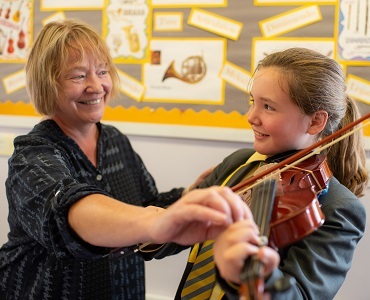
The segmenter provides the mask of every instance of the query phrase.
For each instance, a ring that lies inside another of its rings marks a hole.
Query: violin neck
[[[269,228],[274,202],[276,190],[277,182],[275,179],[272,178],[267,180],[263,181],[252,189],[251,202],[250,208],[254,218],[255,222],[259,228],[261,237],[267,237],[269,232]]]
[[[267,245],[268,239],[269,227],[274,204],[276,188],[277,183],[275,179],[269,179],[262,182],[253,188],[250,207],[255,221],[260,231],[261,241],[259,246]],[[253,255],[246,259],[244,267],[241,273],[241,282],[246,283],[245,287],[249,290],[248,294],[250,299],[259,299],[261,293],[260,288],[263,291],[262,265],[257,255]]]

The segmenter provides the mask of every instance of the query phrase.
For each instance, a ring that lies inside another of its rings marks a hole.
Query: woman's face
[[[297,150],[305,148],[315,142],[315,137],[307,132],[311,124],[311,117],[303,114],[297,105],[293,103],[287,92],[288,88],[286,84],[282,79],[279,69],[271,67],[268,68],[263,68],[256,73],[253,82],[251,90],[251,106],[248,113],[248,120],[252,127],[255,139],[254,143],[254,147],[256,151],[262,154],[270,156],[291,150]]]
[[[109,99],[112,88],[112,81],[106,64],[97,61],[97,59],[87,52],[84,58],[81,62],[77,62],[76,53],[71,52],[65,69],[62,73],[59,81],[60,87],[60,97],[58,100],[58,107],[55,116],[63,120],[64,123],[71,127],[82,126],[91,123],[96,123],[100,121],[104,114],[105,106]]]

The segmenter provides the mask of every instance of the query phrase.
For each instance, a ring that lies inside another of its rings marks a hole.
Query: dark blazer
[[[351,266],[352,259],[357,245],[364,233],[366,220],[366,212],[364,207],[355,195],[337,181],[333,176],[329,182],[329,188],[326,194],[319,197],[321,208],[325,216],[325,223],[311,234],[298,242],[279,250],[281,261],[279,266],[265,283],[265,286],[271,285],[279,278],[291,276],[295,280],[290,289],[282,293],[274,293],[272,299],[303,299],[324,300],[333,299],[344,281],[347,273]],[[250,149],[241,149],[228,156],[221,164],[217,166],[210,176],[202,183],[201,188],[213,185],[219,185],[236,169],[247,161],[254,151]],[[241,180],[256,165],[253,163],[236,173],[226,185],[233,186]],[[226,294],[223,299],[238,299],[238,291],[224,281],[218,276],[219,281]],[[188,263],[178,290],[176,300],[181,293],[182,287],[191,269],[192,264]]]

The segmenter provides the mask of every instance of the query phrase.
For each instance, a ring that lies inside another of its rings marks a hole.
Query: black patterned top
[[[164,207],[170,205],[181,196],[182,188],[174,189],[166,193],[158,193],[154,180],[145,167],[139,155],[135,153],[127,137],[114,127],[97,123],[100,133],[98,142],[97,167],[93,165],[73,140],[66,136],[54,121],[48,119],[36,125],[32,131],[26,135],[17,137],[14,142],[15,150],[9,161],[9,172],[6,184],[6,191],[9,204],[9,227],[8,241],[0,250],[0,299],[74,299],[145,299],[144,260],[139,254],[133,254],[127,257],[114,258],[110,255],[106,255],[111,249],[93,246],[82,241],[68,226],[67,215],[70,206],[83,197],[95,193],[103,194],[127,203],[140,206],[154,205]]]

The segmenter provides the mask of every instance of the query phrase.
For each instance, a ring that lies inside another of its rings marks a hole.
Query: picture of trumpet
[[[181,72],[179,73],[175,70],[174,63],[176,61],[172,61],[165,73],[163,77],[162,82],[168,78],[176,78],[184,82],[194,84],[202,80],[206,74],[207,68],[203,57],[199,56],[190,56],[182,62]]]

